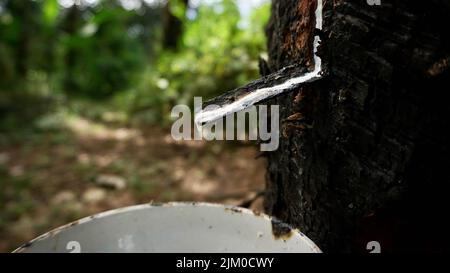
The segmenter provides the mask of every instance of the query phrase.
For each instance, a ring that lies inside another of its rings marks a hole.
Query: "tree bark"
[[[265,203],[266,211],[297,227],[315,242],[324,252],[367,252],[366,246],[369,241],[379,241],[382,252],[440,252],[449,250],[449,229],[445,185],[449,182],[450,156],[449,146],[450,138],[449,75],[450,43],[447,31],[450,6],[447,1],[393,1],[381,0],[381,6],[372,6],[363,1],[325,0],[323,9],[324,23],[319,52],[327,73],[325,78],[271,100],[270,104],[280,104],[281,132],[279,149],[268,154],[268,176]],[[271,18],[267,28],[269,56],[269,73],[290,65],[311,66],[315,19],[316,0],[273,0]],[[304,117],[298,121],[289,121],[287,117],[295,115]]]

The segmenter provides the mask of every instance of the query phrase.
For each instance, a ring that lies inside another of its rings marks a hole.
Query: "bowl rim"
[[[101,212],[88,216],[79,219],[53,229],[23,244],[11,252],[14,253],[18,253],[26,251],[30,246],[37,242],[54,236],[63,231],[78,225],[87,223],[97,219],[119,214],[140,210],[165,207],[198,207],[198,206],[219,208],[236,213],[242,213],[262,218],[268,221],[278,220],[275,216],[270,216],[262,212],[257,212],[253,210],[237,206],[217,203],[203,202],[169,202],[159,203],[152,202],[122,207]],[[294,228],[289,224],[281,222],[291,229],[291,232],[301,237],[313,253],[322,253],[321,249],[310,239],[297,228]]]

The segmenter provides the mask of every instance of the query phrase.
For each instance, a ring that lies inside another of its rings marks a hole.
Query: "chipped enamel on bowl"
[[[179,252],[183,253],[200,252],[208,253],[221,252],[257,252],[261,253],[276,252],[321,253],[320,249],[309,239],[297,230],[284,227],[283,235],[273,236],[272,220],[269,216],[262,214],[256,214],[246,209],[228,206],[202,203],[168,203],[163,205],[145,204],[113,210],[87,217],[56,229],[41,236],[18,248],[15,252],[141,252]]]

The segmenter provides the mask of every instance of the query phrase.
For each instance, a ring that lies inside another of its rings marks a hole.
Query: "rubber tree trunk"
[[[358,251],[367,252],[366,248],[368,241],[378,241],[382,252],[429,251],[449,251],[448,194],[444,186],[449,183],[450,158],[449,149],[450,136],[449,75],[450,44],[448,32],[450,5],[448,1],[393,1],[381,0],[381,5],[368,5],[366,1],[326,0],[324,4],[324,22],[319,53],[328,73],[323,79],[269,101],[280,105],[281,131],[279,149],[268,154],[268,175],[265,207],[268,212],[297,227],[311,238],[324,252],[345,252]],[[272,0],[271,20],[267,27],[270,73],[290,64],[312,65],[312,43],[314,34],[316,0]]]

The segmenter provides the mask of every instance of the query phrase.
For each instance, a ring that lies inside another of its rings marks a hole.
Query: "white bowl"
[[[202,203],[169,203],[160,205],[150,204],[140,205],[113,210],[87,217],[51,231],[18,248],[13,252],[164,252],[198,253],[231,252],[243,253],[250,252],[286,252],[317,253],[322,252],[315,244],[298,230],[290,228],[286,225],[281,225],[284,234],[274,235],[273,225],[275,221],[267,215],[254,213],[250,210],[228,206]]]

